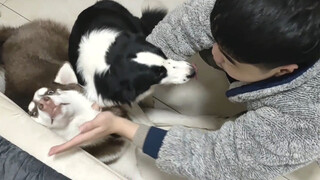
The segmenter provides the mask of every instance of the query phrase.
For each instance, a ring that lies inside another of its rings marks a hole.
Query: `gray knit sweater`
[[[212,180],[235,180],[239,179],[250,180],[271,179],[306,165],[317,159],[320,153],[320,61],[311,67],[303,68],[289,76],[273,79],[247,85],[236,83],[231,84],[230,89],[227,93],[231,101],[247,103],[248,112],[241,116],[234,122],[227,122],[218,131],[205,131],[177,126],[170,129],[165,136],[156,161],[158,167],[167,172],[182,175],[191,179]],[[161,48],[168,57],[178,60],[185,60],[200,50],[211,47],[214,42],[210,30],[210,13],[214,5],[215,0],[190,0],[180,6],[168,15],[154,30],[147,40]],[[138,137],[147,137],[148,130],[140,130],[136,133]]]
[[[212,37],[210,25],[210,15],[212,10],[214,6],[215,0],[189,0],[183,4],[179,6],[167,15],[153,30],[151,34],[147,37],[147,41],[161,48],[164,53],[170,58],[176,60],[186,60],[193,55],[201,50],[211,48],[214,42]]]

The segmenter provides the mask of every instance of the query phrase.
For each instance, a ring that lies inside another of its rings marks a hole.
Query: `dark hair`
[[[260,64],[267,68],[274,68],[282,65],[295,64],[308,64],[313,63],[320,58],[320,0],[217,0],[214,8],[211,14],[211,28],[212,34],[222,50],[231,57],[240,62],[252,64]]]

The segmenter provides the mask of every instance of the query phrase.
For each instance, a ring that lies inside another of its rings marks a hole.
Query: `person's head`
[[[217,43],[213,47],[212,52],[216,63],[232,77],[238,80],[248,82],[253,82],[269,78],[275,76],[279,76],[290,73],[301,66],[315,63],[320,57],[320,0],[217,0],[214,8],[211,14],[211,28],[212,34]]]

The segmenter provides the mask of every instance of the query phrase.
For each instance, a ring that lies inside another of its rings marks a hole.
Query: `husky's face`
[[[86,98],[83,93],[83,88],[78,84],[75,76],[69,64],[65,64],[60,70],[56,78],[55,82],[49,87],[45,87],[41,88],[35,92],[32,102],[31,101],[28,107],[30,116],[37,122],[47,127],[52,128],[62,128],[66,127],[75,116],[79,116],[90,113],[94,110],[90,107],[93,103]]]
[[[77,116],[80,116],[87,113],[92,113],[89,111],[92,111],[91,106],[93,103],[86,99],[82,92],[77,89],[81,89],[77,86],[79,85],[72,84],[70,85],[61,85],[57,87],[44,87],[36,91],[34,97],[32,101],[28,107],[29,113],[32,119],[41,124],[47,127],[52,128],[63,128],[67,126],[70,122],[73,119]]]

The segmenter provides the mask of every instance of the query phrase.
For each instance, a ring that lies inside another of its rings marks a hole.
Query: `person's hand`
[[[118,117],[113,114],[113,113],[106,111],[107,112],[102,112],[97,115],[92,121],[89,121],[80,126],[80,134],[76,136],[72,139],[63,144],[56,146],[52,147],[49,152],[49,156],[60,153],[69,149],[73,147],[78,146],[87,142],[101,138],[110,134],[115,133],[116,130],[115,125],[115,121],[119,120],[120,122],[122,117]]]

